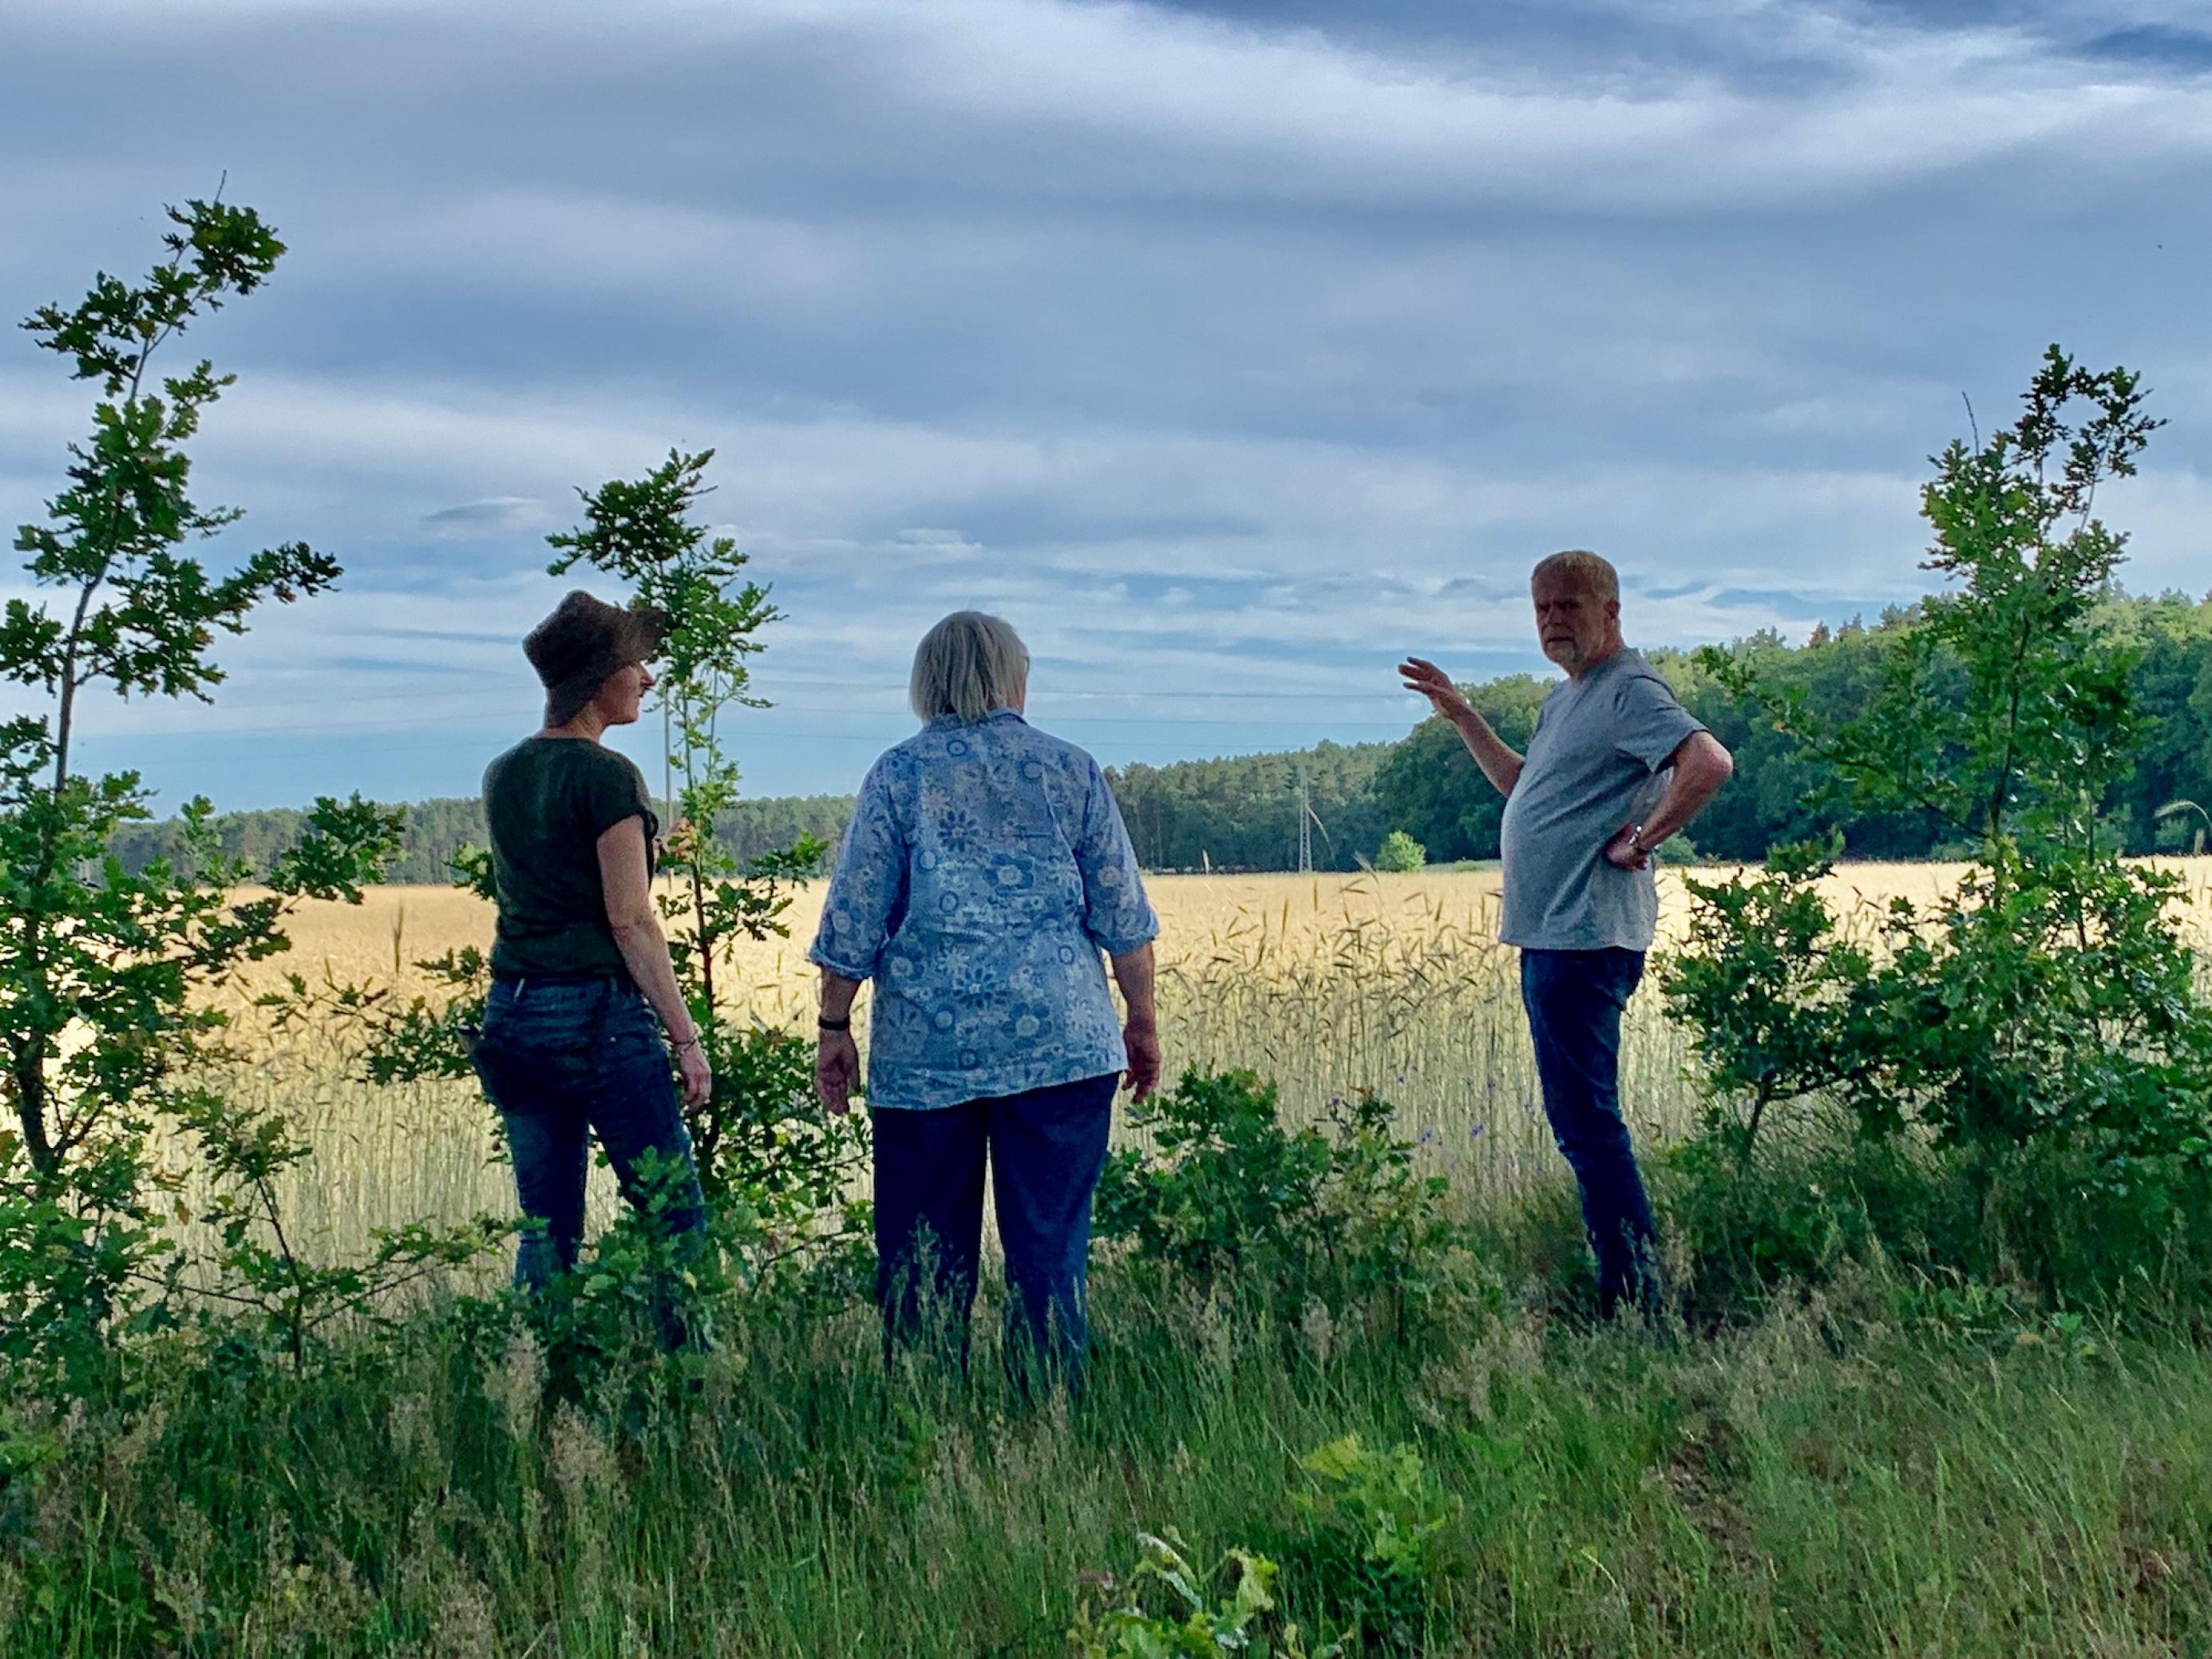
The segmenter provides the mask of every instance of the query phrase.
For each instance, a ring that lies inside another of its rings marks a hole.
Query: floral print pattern
[[[1158,930],[1124,825],[1102,772],[1089,755],[1000,709],[980,723],[939,720],[879,758],[862,785],[831,881],[811,959],[837,975],[873,982],[867,1098],[874,1109],[935,1109],[1079,1081],[1127,1066],[1120,1024],[1101,954],[1121,955],[1153,939]]]

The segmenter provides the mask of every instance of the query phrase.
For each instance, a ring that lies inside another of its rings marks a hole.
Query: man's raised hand
[[[1406,688],[1426,697],[1437,714],[1455,722],[1473,714],[1472,708],[1445,672],[1432,663],[1417,657],[1409,657],[1398,666]]]

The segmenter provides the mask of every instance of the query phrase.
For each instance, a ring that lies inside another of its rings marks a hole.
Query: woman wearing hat
[[[575,1264],[583,1229],[588,1133],[596,1134],[632,1205],[647,1199],[638,1166],[653,1153],[665,1172],[659,1219],[672,1233],[702,1230],[706,1215],[669,1060],[672,1046],[684,1104],[706,1100],[712,1081],[696,1027],[678,986],[649,888],[658,824],[637,766],[599,741],[607,728],[635,722],[654,678],[647,667],[669,629],[664,613],[608,605],[578,590],[526,638],[523,648],[546,689],[544,727],[492,761],[483,782],[497,909],[490,994],[474,1058],[477,1073],[504,1122],[521,1210],[544,1227],[526,1235],[517,1256],[516,1284],[535,1289]]]
[[[1010,1359],[1024,1382],[1033,1358],[1072,1389],[1079,1383],[1086,1338],[1085,1290],[1092,1200],[1107,1152],[1114,1095],[1122,1077],[1139,1100],[1155,1085],[1161,1063],[1153,998],[1154,917],[1123,823],[1103,773],[1089,754],[1024,723],[1029,655],[1012,627],[996,617],[969,611],[946,617],[923,638],[915,659],[909,695],[923,729],[880,757],[863,783],[830,884],[811,957],[823,969],[817,1085],[830,1111],[844,1112],[860,1067],[848,1015],[860,981],[873,981],[867,1096],[872,1121],[878,1291],[888,1343],[911,1340],[934,1318],[963,1354],[977,1282],[987,1164],[1009,1280]],[[1117,1016],[1103,958],[1109,958],[1127,1008]]]

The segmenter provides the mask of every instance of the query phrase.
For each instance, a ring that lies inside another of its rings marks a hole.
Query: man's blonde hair
[[[1607,560],[1593,551],[1577,549],[1559,551],[1544,558],[1535,566],[1531,577],[1532,585],[1549,575],[1571,579],[1602,601],[1619,602],[1620,586],[1617,570]]]
[[[976,611],[962,611],[945,617],[926,634],[916,650],[909,684],[910,703],[916,715],[926,722],[950,715],[971,723],[983,720],[994,708],[1011,707],[1025,686],[1030,660],[1026,648],[1011,625],[1000,618]]]

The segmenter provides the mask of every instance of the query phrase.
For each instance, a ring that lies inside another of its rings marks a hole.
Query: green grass
[[[1332,1584],[1301,1566],[1298,1457],[1342,1434],[1413,1446],[1460,1507],[1435,1552],[1422,1650],[1432,1653],[2168,1655],[2212,1650],[2212,1359],[2194,1340],[1913,1315],[1929,1304],[1896,1280],[1869,1275],[1720,1340],[1582,1330],[1516,1306],[1423,1353],[1352,1325],[1268,1331],[1213,1307],[1134,1305],[1110,1267],[1098,1279],[1099,1364],[1081,1410],[1018,1411],[987,1361],[965,1389],[933,1376],[885,1377],[864,1316],[757,1331],[705,1363],[689,1390],[652,1371],[614,1380],[583,1405],[548,1403],[532,1351],[428,1314],[393,1339],[358,1341],[301,1379],[236,1356],[200,1354],[149,1371],[127,1409],[6,1419],[16,1463],[42,1438],[52,1460],[0,1490],[0,1640],[8,1654],[674,1654],[959,1656],[1063,1653],[1082,1575],[1127,1569],[1138,1531],[1177,1526],[1200,1560],[1245,1544],[1286,1563],[1278,1589],[1309,1632],[1329,1615]]]

